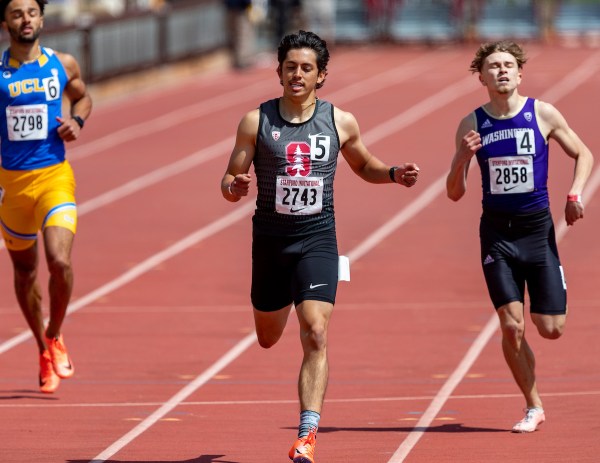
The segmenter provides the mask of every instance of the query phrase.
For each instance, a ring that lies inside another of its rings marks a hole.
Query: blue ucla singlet
[[[32,63],[21,63],[10,57],[9,49],[4,52],[0,66],[0,112],[1,165],[6,170],[28,170],[46,167],[63,162],[65,158],[64,144],[56,132],[60,123],[55,119],[62,116],[62,94],[68,80],[65,69],[53,50],[46,48],[41,48],[42,55]]]
[[[477,130],[481,136],[483,146],[476,154],[481,171],[483,195],[482,204],[485,211],[518,214],[536,212],[549,207],[547,184],[548,170],[548,143],[540,131],[537,120],[535,100],[528,97],[523,107],[514,117],[507,119],[495,119],[480,106],[475,111]]]

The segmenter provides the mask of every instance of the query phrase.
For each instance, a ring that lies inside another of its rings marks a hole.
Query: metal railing
[[[119,18],[105,18],[71,26],[53,26],[43,29],[41,40],[43,45],[72,55],[79,61],[85,79],[89,82],[96,82],[125,73],[154,67],[210,52],[227,46],[227,32],[224,26],[225,20],[222,2],[218,0],[191,0],[187,2],[178,2],[159,11],[131,12]],[[4,49],[7,45],[6,38],[1,42]]]

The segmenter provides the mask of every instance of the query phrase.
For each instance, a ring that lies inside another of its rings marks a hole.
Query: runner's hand
[[[240,197],[248,195],[249,191],[250,184],[252,179],[250,174],[247,173],[243,174],[239,174],[235,176],[230,186],[230,192],[234,195]]]
[[[584,218],[584,208],[582,203],[578,201],[567,201],[565,208],[565,219],[566,223],[570,226],[574,224],[578,220]]]
[[[408,187],[414,186],[418,179],[420,169],[416,164],[412,163],[405,163],[397,168],[394,172],[395,182]]]
[[[56,117],[56,119],[61,125],[58,127],[57,132],[59,136],[62,140],[67,142],[76,140],[78,137],[81,129],[78,123],[73,119],[65,119],[60,117]]]

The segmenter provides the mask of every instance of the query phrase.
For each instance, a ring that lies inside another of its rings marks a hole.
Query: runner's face
[[[300,49],[292,49],[288,51],[286,58],[278,70],[278,73],[283,85],[285,93],[291,96],[303,96],[315,91],[317,83],[322,82],[325,77],[325,73],[318,71],[316,54],[314,50],[306,48]]]
[[[39,6],[35,0],[13,0],[7,6],[5,12],[5,22],[2,24],[9,34],[12,40],[19,43],[34,43],[38,38],[43,25],[43,18]]]
[[[521,83],[521,73],[516,59],[512,54],[505,52],[496,52],[485,58],[483,64],[480,76],[480,80],[488,89],[488,91],[494,91],[501,94],[506,94],[511,92]]]

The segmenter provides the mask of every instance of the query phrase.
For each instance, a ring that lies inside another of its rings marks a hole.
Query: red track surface
[[[158,85],[150,92],[97,106],[80,142],[68,152],[77,176],[81,219],[74,252],[76,289],[64,332],[78,371],[52,396],[37,393],[37,351],[14,300],[7,251],[0,251],[0,418],[0,459],[5,462],[145,462],[244,463],[283,462],[295,435],[298,417],[296,382],[301,357],[297,323],[293,314],[281,343],[266,352],[253,341],[253,323],[249,300],[252,198],[233,205],[220,198],[219,185],[241,115],[262,101],[281,94],[273,65],[242,74],[223,72],[185,79],[175,85]],[[474,49],[368,48],[334,50],[329,76],[320,96],[355,114],[370,150],[389,164],[415,160],[423,175],[415,189],[367,185],[341,163],[336,180],[336,210],[340,251],[352,258],[352,282],[341,284],[330,334],[330,383],[318,440],[318,463],[475,462],[596,462],[599,454],[600,374],[598,369],[600,316],[598,292],[600,249],[596,242],[600,218],[597,197],[598,167],[585,195],[586,218],[566,233],[559,224],[561,258],[568,278],[570,315],[565,337],[555,342],[541,340],[529,322],[528,338],[537,356],[538,381],[549,420],[533,435],[514,435],[508,431],[525,405],[503,360],[478,258],[479,173],[472,171],[467,196],[458,204],[446,199],[443,182],[454,148],[454,135],[459,119],[485,100],[486,93],[467,71]],[[596,50],[531,47],[522,92],[556,104],[597,157],[600,153],[596,114],[600,93],[600,53]],[[551,199],[555,220],[560,223],[573,163],[553,144],[550,175]]]

